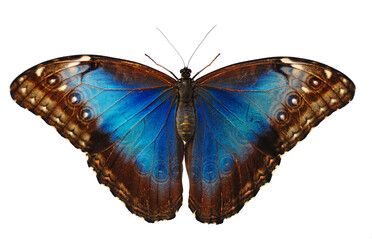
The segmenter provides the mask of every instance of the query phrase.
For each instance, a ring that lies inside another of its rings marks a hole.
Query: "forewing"
[[[303,139],[313,127],[334,111],[344,106],[353,98],[355,87],[348,77],[336,70],[320,63],[302,59],[292,58],[271,58],[232,65],[213,72],[196,81],[195,93],[196,125],[194,137],[186,146],[186,165],[190,180],[190,190],[189,205],[199,221],[220,223],[226,218],[236,213],[243,207],[244,203],[256,195],[261,186],[270,181],[274,169],[280,162],[280,155],[289,150],[299,141]]]
[[[108,186],[114,195],[121,199],[130,211],[142,217],[151,222],[159,220],[173,218],[182,201],[182,186],[181,181],[182,167],[183,145],[176,132],[175,123],[175,114],[177,103],[175,81],[165,74],[146,66],[132,62],[100,56],[71,56],[42,63],[24,72],[11,85],[11,96],[19,105],[42,117],[49,124],[55,127],[60,134],[67,139],[76,147],[87,153],[89,157],[88,164],[96,171],[99,182]]]

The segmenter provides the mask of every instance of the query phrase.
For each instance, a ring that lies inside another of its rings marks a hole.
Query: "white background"
[[[160,1],[47,1],[14,1],[2,1],[0,8],[1,40],[0,89],[1,104],[0,121],[1,144],[0,173],[0,239],[228,239],[372,239],[372,199],[371,114],[372,22],[370,1],[232,1]],[[218,25],[203,44],[189,65],[195,73],[209,63],[217,54],[222,54],[205,73],[237,62],[272,56],[293,56],[317,60],[340,70],[353,80],[357,88],[355,98],[349,105],[333,114],[312,131],[308,137],[284,156],[270,183],[236,215],[219,225],[208,225],[197,222],[187,206],[188,190],[187,177],[184,173],[184,204],[174,220],[150,224],[133,215],[104,187],[97,183],[94,172],[87,167],[84,155],[39,118],[15,104],[9,95],[9,85],[18,74],[43,61],[62,56],[77,54],[96,54],[132,60],[157,68],[143,53],[147,54],[178,75],[183,63],[155,27],[159,27],[175,45],[186,61],[205,34],[214,24]]]

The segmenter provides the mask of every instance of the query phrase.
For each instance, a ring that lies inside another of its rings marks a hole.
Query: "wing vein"
[[[227,121],[239,132],[241,136],[243,136],[250,145],[263,154],[267,155],[269,155],[259,148],[249,140],[233,122],[224,114],[208,101],[206,100],[207,103],[218,112],[223,116],[224,116]],[[227,111],[231,114],[237,119],[243,123],[256,137],[259,137],[259,134],[258,134],[251,128],[247,125],[247,123],[242,120],[233,113],[222,104],[210,93],[206,90],[202,88],[199,88],[204,91],[208,94],[221,106]],[[200,97],[202,97],[201,95]]]
[[[102,152],[106,150],[114,145],[119,142],[122,142],[129,134],[135,127],[137,127],[140,122],[147,116],[151,113],[157,108],[161,105],[167,100],[169,99],[169,97],[167,98],[157,106],[146,114],[141,118],[138,121],[131,130],[127,133],[121,138],[114,142],[102,151]],[[145,107],[129,118],[125,121],[123,122],[115,129],[110,133],[106,133],[111,136],[114,132],[115,132],[122,126],[131,119],[138,115],[138,114],[144,110],[150,105],[158,99],[164,94],[172,89],[174,87],[166,89],[165,90]]]

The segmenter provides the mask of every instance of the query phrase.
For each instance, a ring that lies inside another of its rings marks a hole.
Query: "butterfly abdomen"
[[[193,135],[195,127],[195,113],[194,106],[192,101],[187,103],[180,101],[178,107],[177,111],[176,120],[177,131],[182,140],[187,142]]]

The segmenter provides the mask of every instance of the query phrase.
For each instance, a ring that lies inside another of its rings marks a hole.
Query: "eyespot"
[[[69,104],[76,106],[79,105],[82,101],[82,97],[81,93],[77,92],[78,91],[74,91],[70,93],[67,98]]]
[[[299,106],[301,102],[301,98],[296,93],[292,93],[288,96],[287,101],[287,105],[293,108],[294,108]]]
[[[94,115],[92,109],[88,107],[85,107],[81,109],[79,115],[81,119],[85,121],[89,121],[93,119]]]
[[[278,111],[277,111],[275,115],[275,119],[277,123],[282,124],[286,122],[289,118],[289,117],[288,113],[284,110],[280,110]]]
[[[213,183],[217,181],[218,179],[218,170],[217,166],[213,163],[211,162],[206,162],[202,168],[202,178],[204,182],[209,183]]]
[[[169,175],[169,167],[166,163],[159,161],[155,163],[152,169],[152,176],[154,181],[159,183],[163,183],[167,181],[168,181]]]
[[[50,87],[55,87],[59,85],[61,81],[60,77],[58,76],[60,75],[54,74],[50,76],[45,79],[46,84]]]
[[[219,168],[222,174],[227,175],[229,175],[233,170],[234,166],[234,162],[232,158],[230,157],[226,157],[222,159],[219,162]]]
[[[322,81],[319,79],[315,77],[311,77],[308,81],[309,85],[315,89],[319,88],[322,84]]]
[[[138,158],[136,162],[138,172],[142,175],[147,175],[151,170],[151,164],[150,158],[144,157],[142,156]]]

